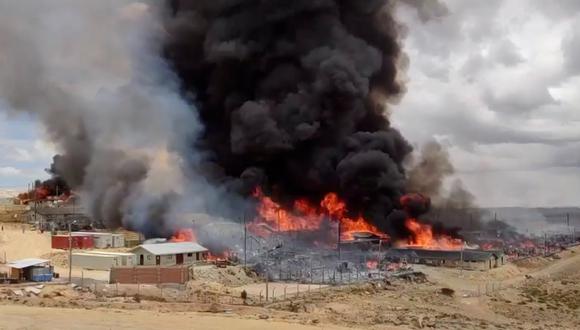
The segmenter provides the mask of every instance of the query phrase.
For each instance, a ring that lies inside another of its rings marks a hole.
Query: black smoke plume
[[[230,190],[246,194],[258,185],[281,204],[303,196],[317,203],[327,192],[336,192],[347,201],[351,212],[363,215],[384,230],[388,229],[386,219],[405,192],[406,183],[403,162],[412,149],[399,132],[391,126],[386,114],[386,101],[400,96],[404,89],[397,77],[397,69],[401,54],[398,26],[393,17],[395,5],[385,0],[265,0],[227,1],[205,0],[189,1],[175,0],[169,2],[169,16],[166,22],[168,37],[164,53],[180,78],[185,92],[196,106],[205,129],[197,147],[209,154],[207,167],[215,181],[226,181]]]

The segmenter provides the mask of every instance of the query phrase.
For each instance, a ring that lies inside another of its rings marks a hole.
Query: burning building
[[[306,255],[314,247],[333,252],[345,242],[364,242],[374,251],[373,244],[457,250],[463,243],[457,231],[424,218],[432,204],[427,192],[412,186],[405,165],[413,148],[389,120],[389,104],[403,96],[404,88],[400,74],[406,60],[401,48],[401,27],[394,17],[396,2],[387,0],[283,0],[261,1],[167,0],[152,5],[99,2],[99,10],[69,2],[31,9],[25,6],[19,12],[43,13],[39,25],[1,29],[7,61],[0,70],[0,85],[12,86],[0,95],[13,110],[30,112],[38,117],[63,154],[56,156],[50,173],[83,196],[86,211],[94,221],[115,228],[120,226],[143,233],[147,237],[168,237],[176,244],[197,241],[217,253],[246,247],[248,240],[256,243],[255,255]],[[180,215],[198,212],[239,222],[239,238],[226,240],[210,226],[201,227]],[[64,40],[42,25],[61,21],[60,9],[78,15],[79,31],[90,31],[90,35],[75,34]],[[54,48],[82,52],[94,50],[95,58],[74,57],[75,63],[53,63]],[[37,23],[36,19],[26,20],[0,14],[0,27]],[[144,249],[142,256],[165,257]],[[62,77],[77,77],[78,87]],[[17,50],[36,56],[20,56]],[[10,71],[12,67],[21,69],[17,74]]]
[[[506,257],[501,251],[463,250],[442,250],[424,249],[408,248],[404,249],[398,248],[390,250],[387,254],[387,258],[396,261],[404,260],[409,263],[446,267],[459,268],[469,270],[488,270],[502,266],[506,263]]]

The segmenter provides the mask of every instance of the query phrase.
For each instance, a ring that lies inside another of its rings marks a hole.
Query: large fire
[[[339,227],[341,240],[355,240],[355,233],[370,233],[387,240],[389,237],[368,221],[361,215],[353,217],[349,216],[346,204],[336,193],[329,193],[322,199],[318,205],[312,203],[305,199],[296,199],[290,208],[285,208],[270,197],[265,195],[261,189],[257,188],[253,194],[257,201],[257,215],[254,220],[247,224],[248,230],[254,234],[263,237],[268,237],[274,233],[313,232],[320,230],[329,230],[328,223],[338,223]],[[395,242],[399,246],[432,249],[459,250],[464,245],[462,240],[448,235],[435,233],[432,226],[421,222],[417,218],[410,217],[405,220],[405,226],[410,233],[406,240]],[[197,241],[195,233],[192,228],[184,228],[179,230],[170,238],[171,242]],[[420,198],[425,198],[421,195],[416,194],[412,196],[414,202],[420,202]],[[215,259],[227,258],[227,255],[214,255]],[[406,208],[410,204],[403,203]]]
[[[193,229],[189,228],[184,228],[177,230],[175,234],[168,240],[171,242],[193,242],[197,241],[197,238]]]
[[[451,236],[443,234],[435,235],[431,225],[420,223],[417,219],[411,218],[407,218],[405,224],[406,228],[412,233],[407,242],[400,243],[400,245],[408,247],[415,247],[427,249],[448,250],[458,250],[462,248],[464,242],[460,239],[451,237]]]
[[[299,199],[295,200],[290,210],[285,209],[269,197],[264,195],[263,191],[258,187],[254,193],[254,197],[258,200],[257,215],[256,219],[248,225],[248,229],[257,235],[263,236],[267,236],[274,232],[288,232],[311,231],[319,230],[326,220],[337,222],[340,224],[341,239],[346,240],[352,240],[354,232],[369,232],[382,237],[387,236],[367,221],[360,215],[354,218],[347,216],[348,211],[345,203],[340,199],[336,193],[328,193],[317,206],[304,199]]]

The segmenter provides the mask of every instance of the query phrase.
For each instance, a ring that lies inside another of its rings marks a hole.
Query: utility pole
[[[339,263],[341,259],[341,223],[339,218],[337,222],[338,224],[338,228],[337,233],[338,231],[337,240],[337,245],[338,255]]]
[[[71,222],[68,222],[69,240],[69,273],[68,275],[69,283],[72,283],[72,227]]]
[[[34,218],[35,226],[37,226],[40,224],[37,224],[37,195],[36,184],[35,182],[33,186],[34,192]]]
[[[545,257],[548,253],[547,238],[547,234],[548,233],[544,232],[544,255]]]
[[[247,233],[246,218],[245,211],[243,214],[243,226],[244,244],[244,268],[247,267]]]
[[[462,276],[463,272],[463,258],[464,246],[464,242],[461,247],[460,254],[460,273]]]
[[[266,254],[266,264],[265,262],[266,268],[266,272],[265,276],[266,284],[266,293],[265,298],[266,302],[268,301],[269,289],[269,268],[268,264],[269,260],[269,255],[270,251],[268,250]]]

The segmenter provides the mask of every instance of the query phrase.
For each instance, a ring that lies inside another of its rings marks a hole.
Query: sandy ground
[[[217,268],[213,266],[195,268],[195,281],[188,283],[186,290],[177,289],[180,296],[189,295],[186,300],[170,299],[171,289],[161,290],[155,286],[127,287],[120,290],[107,286],[107,293],[73,289],[64,285],[46,285],[41,295],[15,296],[10,287],[0,285],[0,329],[109,329],[124,328],[135,329],[164,328],[193,329],[338,329],[345,327],[352,329],[480,329],[557,330],[580,329],[580,246],[559,254],[559,258],[534,258],[489,271],[462,271],[455,269],[420,266],[414,267],[427,275],[427,282],[419,278],[344,287],[325,287],[302,285],[291,283],[269,284],[270,295],[276,296],[276,301],[265,302],[255,298],[261,293],[265,296],[265,283],[238,267]],[[0,259],[5,250],[9,260],[28,257],[50,257],[55,260],[56,270],[66,279],[68,272],[62,251],[51,250],[49,235],[30,231],[23,233],[19,225],[13,225],[0,232]],[[105,282],[109,273],[73,269],[73,280],[96,281]],[[239,297],[241,290],[248,292],[250,306],[241,305]],[[447,295],[442,293],[443,288],[453,289],[455,294]],[[289,299],[282,299],[285,289]],[[294,295],[298,287],[300,296]],[[140,299],[133,297],[138,291]],[[221,300],[214,297],[228,297]]]
[[[240,319],[233,316],[219,316],[197,313],[152,313],[148,311],[129,311],[100,309],[96,310],[89,310],[16,306],[0,306],[0,329],[80,329],[84,330],[95,329],[185,329],[214,330],[232,329],[247,330],[267,330],[271,329],[286,330],[310,330],[319,329],[336,330],[347,329],[337,326],[330,326],[320,327],[263,320],[256,320]]]
[[[38,232],[30,230],[27,225],[16,224],[12,223],[9,224],[3,223],[4,230],[0,231],[0,260],[4,260],[4,255],[8,261],[10,261],[25,258],[37,258],[51,252],[51,244],[50,233],[46,232],[42,234]]]
[[[268,283],[268,296],[271,297],[282,298],[286,295],[288,297],[294,296],[302,294],[307,294],[328,287],[325,285],[312,285],[292,283]],[[265,297],[266,293],[266,283],[255,283],[242,286],[235,288],[235,292],[241,292],[244,290],[250,295],[260,296],[260,294]]]

